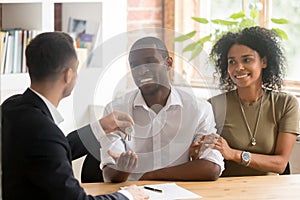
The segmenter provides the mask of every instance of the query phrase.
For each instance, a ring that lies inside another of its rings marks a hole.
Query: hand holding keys
[[[124,140],[128,139],[128,141],[131,141],[131,135],[133,131],[133,127],[131,126],[127,127],[126,126],[125,131],[126,134]]]

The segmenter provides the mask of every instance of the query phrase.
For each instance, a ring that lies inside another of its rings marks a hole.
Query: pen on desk
[[[163,190],[150,187],[146,186],[144,186],[144,189],[150,190],[155,192],[159,192],[162,193],[163,191]]]

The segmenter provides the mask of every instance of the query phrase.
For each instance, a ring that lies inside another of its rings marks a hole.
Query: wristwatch
[[[245,166],[248,166],[251,160],[251,153],[246,151],[243,151],[241,155],[241,164]]]

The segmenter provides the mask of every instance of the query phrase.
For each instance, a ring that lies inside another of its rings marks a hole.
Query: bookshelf
[[[123,33],[127,31],[127,1],[113,0],[0,0],[0,11],[1,16],[0,25],[0,29],[22,28],[32,30],[38,30],[42,32],[58,30],[67,31],[69,17],[79,18],[87,20],[87,30],[92,34],[94,34],[94,46],[100,44],[116,35]],[[18,73],[14,74],[0,74],[1,94],[1,103],[12,94],[21,93],[29,86],[30,82],[29,77],[27,73]],[[67,132],[75,128],[72,106],[73,100],[71,97],[63,101],[60,110],[62,110],[62,114],[65,119],[63,130]],[[88,53],[85,49],[77,49],[78,55],[81,64],[84,64]],[[59,18],[57,18],[56,7],[60,8]]]
[[[92,46],[96,47],[104,41],[118,34],[126,32],[127,28],[127,1],[111,0],[0,0],[0,12],[1,16],[0,25],[0,30],[19,28],[29,30],[33,30],[38,33],[48,31],[61,30],[67,32],[69,20],[71,18],[87,20],[85,32],[93,36]]]

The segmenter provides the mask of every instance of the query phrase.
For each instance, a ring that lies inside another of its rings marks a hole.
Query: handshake
[[[196,135],[191,145],[189,150],[190,158],[191,161],[194,160],[200,159],[206,156],[215,145],[219,137],[219,135],[215,133],[210,133],[212,134],[204,135]]]

